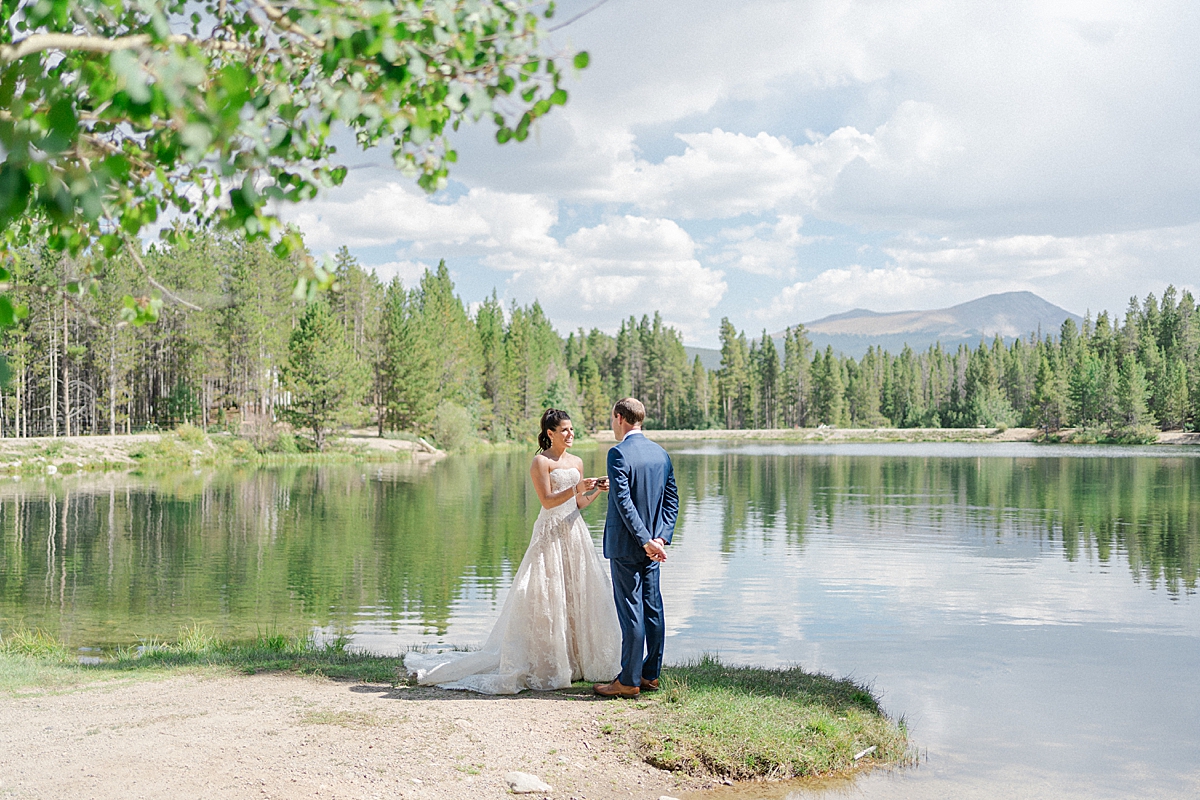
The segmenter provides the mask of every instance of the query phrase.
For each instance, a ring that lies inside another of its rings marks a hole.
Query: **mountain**
[[[946,349],[956,349],[961,342],[975,347],[981,339],[990,340],[998,335],[1007,342],[1034,333],[1056,333],[1067,317],[1080,324],[1083,318],[1051,303],[1030,292],[1009,292],[990,295],[947,308],[923,311],[915,310],[884,313],[861,309],[828,316],[804,325],[816,349],[828,347],[859,359],[871,344],[898,354],[906,344],[918,352],[938,342]],[[781,332],[773,335],[773,339],[783,339]]]
[[[860,359],[871,344],[898,355],[907,344],[919,353],[939,341],[947,350],[955,350],[961,342],[973,347],[981,340],[990,340],[999,334],[1007,343],[1031,333],[1057,333],[1064,320],[1070,318],[1081,325],[1082,318],[1051,303],[1030,292],[1009,292],[990,295],[947,308],[922,311],[878,312],[859,308],[804,324],[815,350],[823,350],[828,346],[845,355]],[[707,348],[685,347],[689,360],[699,356],[703,365],[711,370],[720,367],[720,351]],[[771,336],[782,356],[782,331]]]
[[[687,357],[689,366],[698,355],[703,366],[709,370],[716,370],[720,368],[721,364],[721,351],[716,349],[689,346],[685,346],[685,353]]]

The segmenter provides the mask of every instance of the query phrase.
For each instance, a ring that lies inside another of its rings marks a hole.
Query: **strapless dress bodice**
[[[567,468],[556,468],[550,471],[551,492],[556,493],[574,486],[582,479],[579,470],[573,467]],[[547,509],[543,507],[539,514],[539,519],[561,519],[579,511],[573,497],[553,508]]]

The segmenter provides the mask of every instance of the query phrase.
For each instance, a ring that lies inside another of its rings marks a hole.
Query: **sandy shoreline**
[[[666,442],[711,440],[813,443],[957,442],[1028,442],[1037,440],[1041,432],[1035,428],[985,429],[918,428],[912,429],[884,428],[803,428],[799,429],[693,430],[647,430],[650,439]],[[58,471],[80,469],[130,470],[141,464],[132,454],[162,439],[162,433],[142,433],[129,435],[74,436],[70,437],[0,438],[0,471],[44,472],[52,465]],[[365,457],[405,457],[426,467],[447,455],[418,442],[380,437],[372,430],[353,430],[335,439],[340,452],[357,453]],[[1200,432],[1169,431],[1159,433],[1156,443],[1162,445],[1200,445]],[[592,440],[601,443],[613,442],[612,431],[603,430],[590,434]]]
[[[144,465],[134,454],[161,441],[164,433],[147,433],[61,437],[0,438],[0,471],[26,471],[45,472],[50,465],[57,471],[77,469],[131,470]],[[334,454],[358,454],[364,456],[408,458],[414,462],[431,463],[445,457],[445,453],[419,442],[390,438],[381,438],[373,431],[353,430],[334,438]],[[198,457],[208,455],[203,448],[210,445],[199,444],[192,452]],[[180,467],[187,468],[190,464],[182,463]]]
[[[1043,432],[1037,428],[1014,428],[1000,429],[978,428],[826,428],[710,430],[646,430],[647,437],[655,441],[754,440],[785,442],[835,443],[912,442],[914,443],[945,442],[981,443],[986,442],[1036,442]],[[1168,431],[1159,433],[1155,445],[1200,445],[1200,432]],[[599,431],[590,435],[598,442],[611,442],[615,439],[610,431]]]
[[[423,688],[404,688],[284,675],[215,676],[199,673],[154,680],[113,681],[89,684],[61,693],[37,692],[0,699],[0,798],[149,798],[172,797],[272,798],[409,798],[427,800],[511,797],[503,776],[514,769],[536,775],[553,787],[552,797],[606,800],[688,795],[710,783],[658,770],[631,756],[628,742],[604,729],[627,714],[639,714],[637,702],[597,701],[587,692],[571,691],[498,698]]]

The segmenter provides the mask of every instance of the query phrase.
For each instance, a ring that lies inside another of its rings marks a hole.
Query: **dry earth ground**
[[[553,798],[637,799],[684,794],[706,784],[655,769],[630,755],[629,741],[605,730],[621,729],[620,716],[636,712],[636,701],[598,701],[582,690],[498,698],[426,688],[395,688],[284,675],[237,676],[190,674],[155,680],[123,680],[89,684],[63,693],[38,692],[0,698],[0,798],[323,798],[403,798],[441,800],[511,797],[503,777],[515,769],[537,775],[553,787]]]

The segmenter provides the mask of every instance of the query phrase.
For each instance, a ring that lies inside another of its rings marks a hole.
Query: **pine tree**
[[[295,426],[312,430],[316,450],[323,451],[330,426],[343,420],[361,394],[362,387],[369,375],[367,366],[355,358],[352,345],[347,341],[343,327],[322,300],[309,305],[289,340],[289,354],[281,375],[284,387],[291,395],[291,404],[282,411],[282,416]]]
[[[1115,421],[1118,429],[1134,430],[1150,424],[1153,418],[1149,411],[1147,404],[1149,389],[1145,376],[1145,370],[1135,358],[1126,357],[1121,366],[1117,385],[1116,406],[1117,416]]]
[[[880,410],[883,380],[883,354],[871,346],[861,360],[848,387],[848,412],[851,424],[860,427],[882,427],[886,421]]]
[[[845,413],[844,382],[842,375],[842,367],[831,346],[827,346],[823,355],[819,353],[815,356],[812,367],[814,387],[814,410],[817,422],[822,425],[836,426],[842,424]]]
[[[696,356],[692,364],[691,377],[688,394],[688,411],[684,424],[686,428],[695,430],[708,428],[711,424],[712,384],[709,374],[701,362],[700,357]]]
[[[778,352],[772,339],[764,328],[753,363],[757,398],[755,404],[756,426],[763,428],[777,428],[780,422],[779,413],[780,375],[781,371]]]
[[[745,427],[747,420],[749,385],[748,347],[744,335],[739,336],[728,318],[723,318],[720,326],[721,352],[721,366],[719,372],[719,399],[724,419],[724,424],[727,429],[737,429]]]
[[[431,430],[435,410],[439,399],[436,394],[440,369],[435,362],[436,353],[430,346],[429,338],[419,329],[420,319],[413,294],[406,290],[396,277],[388,286],[385,294],[383,316],[380,329],[383,339],[380,350],[379,374],[383,427],[392,430],[408,430],[424,434]]]
[[[582,407],[584,425],[591,430],[603,429],[609,423],[609,413],[616,400],[610,398],[606,395],[598,364],[590,353],[583,357],[580,367],[580,399]]]
[[[809,425],[812,401],[811,372],[812,345],[802,324],[785,330],[784,341],[784,361],[781,383],[780,397],[782,412],[783,424],[790,427],[803,427]]]
[[[1057,431],[1064,426],[1067,414],[1066,382],[1049,357],[1044,352],[1040,355],[1032,400],[1033,413],[1032,418],[1036,425],[1048,433]]]
[[[492,296],[482,303],[475,315],[475,331],[480,344],[480,356],[482,364],[481,384],[482,400],[480,419],[480,426],[494,443],[508,439],[508,432],[505,425],[504,370],[504,347],[505,325],[503,309],[494,290]]]
[[[435,271],[425,271],[416,294],[415,322],[418,335],[426,338],[425,349],[437,352],[435,392],[439,400],[452,402],[477,414],[481,389],[480,380],[482,361],[480,342],[475,326],[469,319],[461,299],[454,294],[454,286],[443,259]]]

